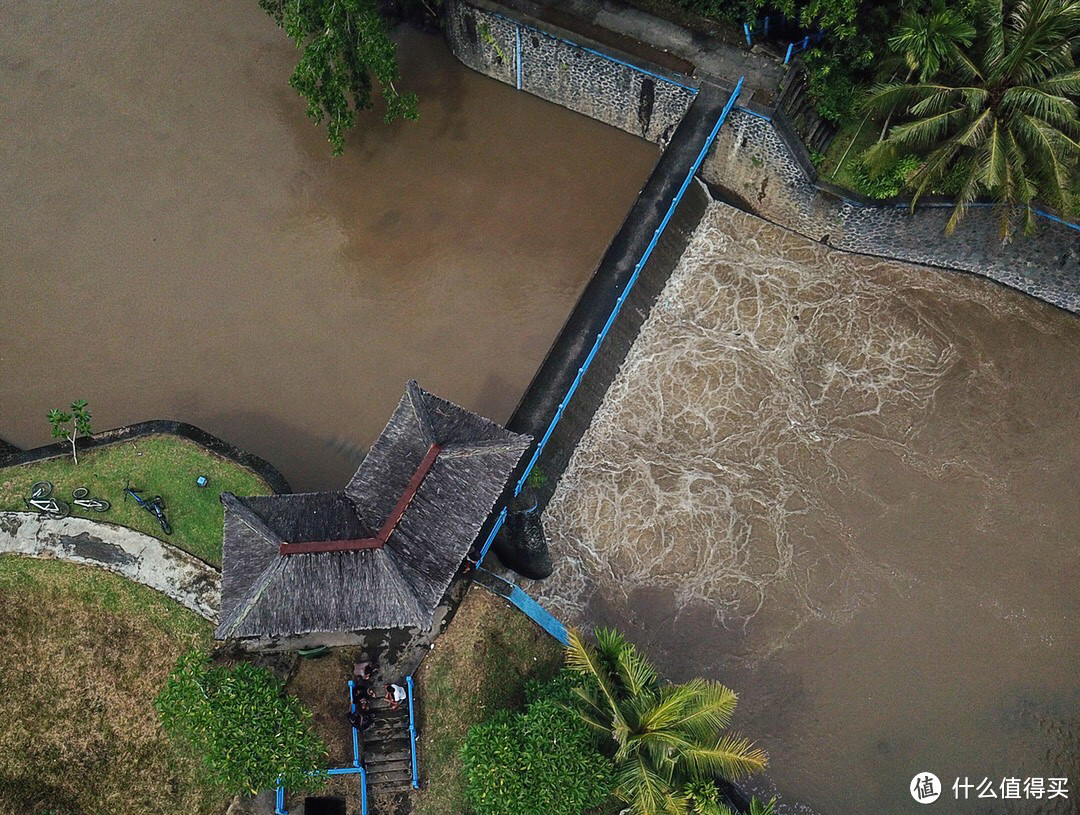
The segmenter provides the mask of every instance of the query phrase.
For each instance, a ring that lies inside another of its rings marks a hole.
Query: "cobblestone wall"
[[[1039,217],[1039,234],[1030,238],[1019,238],[1003,246],[998,237],[998,217],[989,209],[971,209],[952,237],[943,235],[950,208],[922,208],[912,214],[907,206],[863,204],[841,198],[816,186],[771,122],[737,109],[730,115],[702,169],[703,177],[711,184],[731,192],[734,198],[765,218],[814,239],[845,250],[977,273],[1024,291],[1073,312],[1080,312],[1080,231]]]
[[[520,33],[521,87],[527,92],[665,146],[695,97],[692,90],[604,57],[523,24],[459,0],[446,5],[446,36],[455,55],[470,68],[516,87],[518,72],[518,37]]]

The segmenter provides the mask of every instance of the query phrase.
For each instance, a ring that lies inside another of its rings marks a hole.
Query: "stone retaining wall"
[[[970,209],[952,237],[943,234],[952,207],[948,205],[920,207],[913,215],[905,202],[869,203],[818,186],[815,172],[773,123],[745,111],[735,110],[727,120],[701,170],[707,182],[727,193],[733,202],[764,218],[810,238],[850,251],[980,274],[1074,312],[1080,312],[1080,231],[1041,217],[1036,237],[1020,237],[1003,246],[998,235],[998,216],[989,208]]]
[[[559,39],[570,34],[552,28],[551,34],[542,32],[538,23],[506,10],[498,11],[479,0],[475,4],[452,0],[446,6],[445,33],[453,53],[468,67],[516,87],[518,76],[518,39],[520,34],[521,89],[545,99],[659,144],[666,145],[694,98],[694,91],[680,85],[690,85],[693,81],[684,77],[665,79],[666,71],[650,66],[651,75]],[[579,36],[574,41],[603,54],[610,49]],[[627,60],[625,54],[615,59]]]
[[[257,456],[240,449],[192,424],[170,420],[155,419],[100,432],[79,438],[77,444],[80,451],[117,444],[126,441],[151,435],[172,435],[186,439],[213,453],[252,471],[266,482],[276,494],[288,493],[292,491],[286,479],[273,465]],[[0,467],[14,466],[28,463],[69,456],[71,452],[70,445],[66,440],[26,450],[22,450],[0,439]]]

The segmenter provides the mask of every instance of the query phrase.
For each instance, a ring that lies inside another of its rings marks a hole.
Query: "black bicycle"
[[[124,490],[126,494],[134,498],[138,504],[156,518],[165,534],[171,534],[172,529],[165,515],[166,506],[164,500],[160,495],[155,495],[149,500],[141,496],[142,490],[128,485]]]

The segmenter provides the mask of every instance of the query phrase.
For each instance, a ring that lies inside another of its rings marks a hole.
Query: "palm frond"
[[[657,682],[657,672],[652,663],[633,645],[627,645],[618,652],[616,659],[618,678],[629,695],[635,696],[644,693],[649,689],[655,686]]]
[[[894,126],[889,135],[889,140],[899,146],[912,148],[918,150],[938,143],[947,138],[952,127],[962,123],[965,111],[963,108],[952,108],[941,113]]]
[[[768,760],[764,751],[755,747],[749,739],[730,734],[720,737],[712,746],[699,746],[692,750],[684,751],[681,755],[683,761],[693,775],[720,775],[727,779],[732,780],[761,771],[767,766]]]
[[[1055,74],[1045,79],[1037,85],[1038,89],[1046,93],[1055,95],[1066,94],[1074,96],[1080,96],[1080,68]]]
[[[1056,126],[1068,126],[1069,122],[1076,123],[1078,111],[1076,103],[1064,96],[1050,94],[1038,88],[1029,86],[1016,86],[1006,90],[1001,97],[1001,109],[1004,114],[1022,113],[1038,117]]]
[[[565,649],[566,664],[569,668],[594,680],[599,691],[608,708],[614,725],[624,727],[626,724],[607,669],[601,662],[597,652],[585,642],[577,629],[570,629],[568,633],[569,643]]]
[[[992,109],[986,109],[961,131],[955,137],[956,142],[965,147],[974,147],[981,143],[996,123]]]
[[[981,185],[980,175],[976,172],[972,172],[967,177],[955,199],[954,207],[946,224],[945,231],[946,235],[952,235],[960,221],[966,213],[970,205],[979,194]]]
[[[679,804],[685,812],[685,799],[673,792],[670,778],[665,778],[643,760],[639,759],[625,763],[616,773],[615,786],[616,795],[629,805],[629,812],[635,815],[680,815]]]
[[[572,694],[578,698],[574,709],[578,716],[587,724],[595,729],[610,735],[613,729],[611,713],[599,695],[599,691],[593,687],[576,686],[572,690]]]

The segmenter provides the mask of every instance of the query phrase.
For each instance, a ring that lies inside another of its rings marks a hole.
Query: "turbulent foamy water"
[[[1049,731],[1070,733],[1080,685],[1073,676],[1080,652],[1075,632],[1076,488],[1080,330],[1077,319],[977,279],[835,252],[719,204],[711,207],[572,460],[544,517],[557,567],[552,578],[532,588],[557,614],[577,623],[613,622],[629,627],[674,676],[702,672],[723,677],[743,691],[742,728],[759,737],[774,756],[770,778],[789,804],[800,802],[822,811],[851,813],[904,804],[913,772],[1000,775],[1042,768],[1044,775],[1064,775],[1080,753]]]

